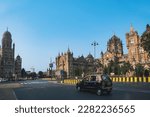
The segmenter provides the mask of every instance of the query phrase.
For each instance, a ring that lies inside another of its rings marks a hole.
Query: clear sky
[[[128,31],[129,33],[131,22],[135,30],[137,30],[140,35],[145,31],[146,24],[150,23],[150,0],[0,0],[0,34],[1,38],[4,31],[6,31],[6,27],[11,32],[13,41],[16,45],[16,57],[19,53],[23,60],[23,67],[27,70],[31,70],[31,67],[34,67],[36,71],[43,70],[41,71],[46,71],[51,58],[54,61],[59,52],[63,52],[67,51],[69,45],[70,50],[74,52],[74,58],[82,55],[86,56],[90,53],[93,54],[93,48],[90,44],[95,40],[100,44],[97,46],[96,57],[100,57],[100,52],[103,51],[105,52],[108,39],[115,33],[123,42],[124,49],[124,53],[127,53],[125,35]]]

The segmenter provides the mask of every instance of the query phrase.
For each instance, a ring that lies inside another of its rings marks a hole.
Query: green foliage
[[[41,71],[39,71],[38,74],[39,78],[43,78],[44,76],[43,72]]]
[[[128,62],[124,62],[120,69],[121,69],[122,74],[125,75],[128,71],[132,69],[131,64]]]
[[[21,77],[24,78],[28,75],[27,74],[24,68],[21,70]]]
[[[30,77],[35,78],[37,76],[36,72],[31,72],[30,75]]]
[[[141,64],[137,64],[135,68],[135,75],[138,77],[142,77],[144,72],[144,68]]]
[[[128,71],[132,69],[131,64],[128,62],[121,63],[123,64],[121,65],[120,66],[118,62],[110,61],[110,62],[107,67],[105,66],[103,70],[103,73],[106,74],[114,73],[116,75],[125,75]]]
[[[82,72],[82,70],[78,68],[76,69],[75,70],[75,76],[81,76]]]
[[[150,55],[150,27],[147,23],[146,31],[142,34],[141,39],[141,45],[146,52],[148,52],[149,57]]]

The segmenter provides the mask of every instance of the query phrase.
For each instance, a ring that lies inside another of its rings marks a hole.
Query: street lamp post
[[[94,46],[94,59],[96,59],[96,46],[99,45],[95,40],[91,45]]]
[[[96,59],[96,46],[99,45],[95,40],[91,45],[94,47],[94,72],[95,74],[95,69],[96,65],[95,67],[96,63],[95,64],[96,60],[95,62]]]
[[[50,69],[50,70],[49,74],[52,80],[53,72],[52,74],[53,70],[52,72],[53,64],[52,60],[51,60],[49,65]]]

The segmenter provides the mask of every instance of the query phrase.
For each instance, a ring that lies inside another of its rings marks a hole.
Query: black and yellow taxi
[[[109,76],[105,74],[101,75],[102,74],[97,74],[95,75],[89,75],[83,78],[81,81],[76,84],[76,89],[79,91],[86,90],[88,91],[92,91],[96,92],[97,95],[102,95],[105,91],[107,94],[111,93],[113,84],[112,85],[112,81]]]

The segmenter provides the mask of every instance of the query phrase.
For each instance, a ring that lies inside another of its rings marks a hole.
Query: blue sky
[[[12,37],[13,41],[16,45],[16,57],[19,53],[23,60],[23,67],[27,70],[32,70],[29,68],[34,67],[36,71],[43,70],[41,71],[46,71],[51,58],[54,61],[59,52],[63,52],[67,51],[68,47],[73,51],[75,57],[81,56],[82,54],[86,57],[89,53],[93,54],[93,48],[91,44],[94,40],[98,42],[96,57],[100,57],[100,52],[103,51],[105,52],[108,39],[115,33],[123,41],[124,47],[124,53],[127,53],[125,35],[125,33],[129,32],[131,23],[136,31],[141,35],[145,29],[146,24],[150,23],[150,12],[149,8],[150,4],[150,1],[146,0],[0,0],[0,33],[1,39],[3,33],[8,26],[8,30],[12,33]]]

